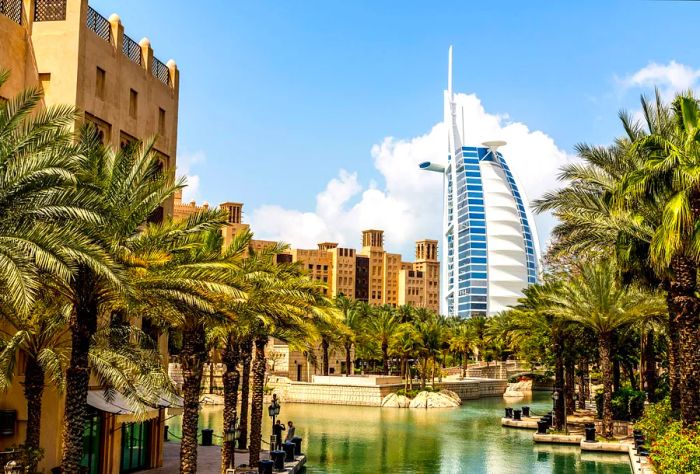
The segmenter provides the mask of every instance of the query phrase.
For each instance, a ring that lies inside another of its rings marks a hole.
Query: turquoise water
[[[478,474],[483,473],[506,474],[536,474],[545,473],[568,474],[627,474],[631,472],[627,456],[603,453],[581,454],[576,446],[536,445],[532,442],[532,430],[503,429],[499,422],[505,406],[530,405],[534,413],[544,413],[552,403],[547,393],[536,394],[534,399],[524,400],[508,405],[502,398],[490,398],[465,402],[461,408],[447,409],[419,410],[319,405],[283,404],[281,414],[282,421],[293,420],[297,426],[297,435],[303,438],[303,449],[308,457],[306,473],[373,473]],[[204,409],[200,422],[200,427],[211,427],[220,435],[222,428],[222,412],[220,407],[209,407]],[[171,419],[168,423],[172,432],[179,435],[179,420]],[[270,423],[266,420],[263,439],[269,439]]]

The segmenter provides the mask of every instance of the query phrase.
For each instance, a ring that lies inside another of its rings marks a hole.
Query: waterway
[[[505,406],[529,405],[536,414],[544,413],[552,405],[547,393],[536,393],[533,399],[527,399],[508,405],[502,398],[490,398],[468,401],[460,408],[423,410],[321,405],[283,404],[281,414],[282,421],[293,420],[297,428],[297,435],[303,438],[303,449],[308,457],[306,473],[346,474],[365,473],[407,474],[411,473],[440,474],[627,474],[631,472],[627,456],[604,453],[580,453],[578,447],[547,445],[535,445],[532,441],[532,430],[524,430],[501,428],[499,421]],[[200,417],[200,428],[212,428],[217,435],[222,433],[222,407],[204,407]],[[180,436],[180,418],[175,416],[167,422],[173,434]],[[263,439],[269,439],[270,420],[265,420]]]

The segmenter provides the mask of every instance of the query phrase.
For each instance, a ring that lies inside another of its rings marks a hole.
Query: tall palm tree
[[[669,283],[669,307],[671,315],[672,332],[677,332],[678,336],[676,357],[680,359],[679,370],[681,416],[685,424],[689,425],[700,419],[700,314],[700,300],[697,296],[698,263],[700,259],[700,237],[695,229],[700,223],[700,179],[696,171],[700,163],[700,107],[696,98],[689,92],[677,96],[672,105],[673,117],[673,128],[669,131],[652,133],[637,140],[632,148],[647,158],[642,169],[630,174],[624,188],[624,197],[633,196],[644,201],[647,194],[663,190],[669,197],[664,201],[661,225],[656,228],[651,242],[649,255],[651,262],[659,273],[670,271],[672,277]]]
[[[462,320],[455,328],[449,341],[450,347],[452,350],[460,354],[462,358],[462,378],[466,377],[467,370],[469,359],[469,353],[474,350],[475,345],[477,338],[474,328]]]
[[[13,374],[19,352],[23,353],[26,362],[24,386],[28,417],[25,444],[28,472],[34,473],[40,460],[40,435],[43,391],[48,384],[54,386],[59,392],[63,391],[70,350],[68,331],[71,307],[54,288],[48,288],[49,296],[36,301],[31,312],[26,315],[5,312],[6,307],[0,307],[7,331],[0,331],[0,390],[6,389],[12,382]],[[142,411],[159,403],[161,396],[165,398],[174,395],[174,389],[163,365],[161,356],[150,339],[137,328],[125,327],[100,327],[90,343],[90,360],[91,372],[106,390],[117,390],[124,395],[135,411]]]
[[[298,264],[276,264],[275,255],[284,250],[285,246],[280,245],[269,249],[260,259],[253,251],[247,261],[258,260],[257,271],[247,274],[249,298],[232,309],[234,313],[246,315],[246,319],[251,320],[251,333],[253,337],[254,355],[252,370],[253,381],[252,386],[250,429],[249,462],[253,465],[258,464],[260,452],[264,386],[266,365],[265,347],[268,343],[269,337],[288,331],[311,331],[314,320],[326,320],[335,316],[331,301],[322,296],[322,284],[306,277]]]
[[[625,133],[611,147],[595,147],[583,144],[577,145],[577,152],[583,162],[563,166],[559,179],[568,183],[558,191],[545,194],[534,206],[538,212],[553,211],[559,222],[552,232],[555,237],[554,253],[568,255],[584,252],[605,252],[614,248],[618,263],[627,281],[643,282],[653,288],[661,285],[667,293],[669,349],[668,353],[671,394],[671,404],[674,410],[680,410],[681,387],[680,382],[679,331],[677,327],[677,316],[681,310],[681,300],[695,302],[693,264],[681,256],[672,261],[667,269],[652,265],[652,242],[662,225],[665,206],[674,195],[672,188],[661,184],[661,179],[651,179],[655,174],[648,167],[660,161],[649,159],[653,142],[646,141],[648,137],[668,137],[673,137],[673,111],[665,104],[657,90],[655,100],[641,98],[643,122],[635,122],[628,113],[621,112],[620,117]]]
[[[409,358],[414,357],[418,353],[419,347],[419,337],[416,330],[411,322],[406,322],[401,324],[395,333],[393,334],[390,347],[392,353],[400,357],[401,361],[400,368],[401,366],[400,374],[404,379],[404,390],[411,388],[412,380],[411,372],[409,363]]]
[[[16,312],[26,313],[39,293],[45,279],[50,278],[68,284],[73,275],[74,261],[79,260],[86,262],[92,260],[91,251],[96,251],[81,232],[80,225],[84,222],[97,223],[101,217],[93,211],[92,201],[74,192],[81,160],[80,149],[73,142],[73,136],[69,131],[77,116],[74,108],[63,106],[41,109],[42,94],[40,88],[29,88],[0,106],[0,215],[0,285],[6,304],[11,305]],[[8,70],[0,70],[0,88],[9,79]]]
[[[424,320],[419,320],[414,323],[415,330],[418,337],[419,351],[422,360],[421,381],[421,388],[425,388],[429,366],[432,362],[432,382],[434,386],[435,373],[437,357],[443,345],[443,335],[444,327],[441,320],[437,315],[433,315]]]
[[[180,454],[180,473],[195,473],[197,469],[197,430],[199,410],[199,397],[203,372],[203,365],[207,358],[206,333],[212,328],[229,323],[228,308],[247,299],[247,287],[241,276],[241,267],[251,236],[248,231],[237,235],[228,247],[221,249],[221,235],[217,229],[226,219],[220,212],[207,211],[192,215],[187,221],[171,222],[148,226],[142,234],[132,240],[139,251],[133,253],[147,271],[133,280],[138,296],[157,313],[152,316],[162,318],[182,331],[183,345],[180,355],[183,374],[183,408],[182,440]]]
[[[399,324],[397,314],[394,308],[388,305],[384,305],[375,309],[368,324],[368,329],[378,341],[380,345],[381,351],[383,374],[388,376],[389,372],[389,347],[391,339],[398,328]]]
[[[598,339],[599,355],[602,369],[604,390],[603,413],[603,436],[610,439],[613,435],[612,416],[612,366],[613,334],[616,330],[628,326],[641,319],[665,314],[666,310],[663,299],[656,294],[644,291],[637,287],[622,285],[617,268],[608,258],[582,263],[576,272],[566,279],[556,293],[550,296],[550,311],[556,316],[582,325],[594,331]]]
[[[352,359],[352,349],[358,338],[362,336],[363,326],[366,322],[362,315],[359,304],[347,297],[341,295],[336,298],[335,303],[336,306],[342,314],[342,321],[348,330],[343,333],[341,337],[341,342],[345,352],[345,359],[346,375],[349,376],[354,374]]]

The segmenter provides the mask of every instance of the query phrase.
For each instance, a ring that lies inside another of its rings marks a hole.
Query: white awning
[[[132,403],[127,400],[122,394],[113,390],[109,399],[105,395],[105,390],[89,390],[87,397],[87,404],[101,411],[120,415],[133,414],[137,413],[139,410],[133,407]],[[183,407],[183,401],[181,397],[168,397],[161,395],[156,406],[151,408]]]

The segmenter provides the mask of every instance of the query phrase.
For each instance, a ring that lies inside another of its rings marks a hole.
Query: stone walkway
[[[197,470],[198,474],[220,474],[221,458],[221,450],[220,446],[198,446],[198,453]],[[179,458],[180,444],[173,442],[166,442],[164,445],[164,462],[163,467],[139,472],[143,473],[167,473],[171,474],[179,472]],[[235,460],[236,465],[248,464],[248,451],[236,451]],[[266,451],[261,453],[261,459],[269,459],[269,455]]]

